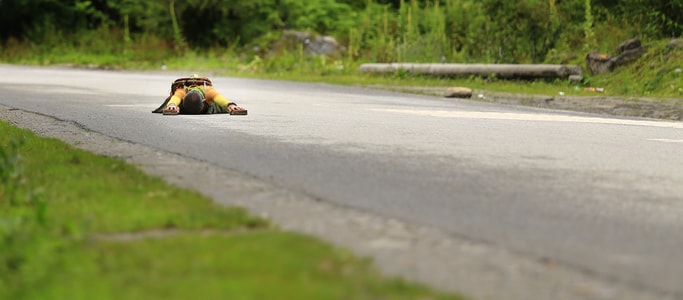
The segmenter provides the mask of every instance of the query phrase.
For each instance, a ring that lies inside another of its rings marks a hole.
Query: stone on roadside
[[[583,79],[584,78],[580,75],[570,75],[568,78],[568,80],[572,83],[580,83]]]
[[[274,43],[271,47],[270,53],[274,54],[286,52],[295,53],[301,48],[306,55],[323,55],[333,57],[340,57],[345,48],[339,44],[337,40],[330,36],[322,36],[315,33],[289,30],[283,31],[279,40]]]
[[[677,39],[673,39],[668,42],[667,45],[669,48],[678,49],[683,49],[683,38],[679,38]]]
[[[619,45],[616,50],[616,55],[620,55],[628,51],[637,49],[642,48],[641,42],[638,38],[634,38],[626,41]]]
[[[602,54],[595,51],[590,52],[586,57],[586,64],[588,69],[594,74],[600,74],[613,71],[616,67],[624,65],[636,60],[646,52],[646,48],[643,47],[639,39],[636,38],[625,41],[616,48],[617,55],[613,57],[606,54]]]
[[[471,98],[472,96],[472,89],[464,87],[451,87],[446,90],[444,97],[451,98]]]

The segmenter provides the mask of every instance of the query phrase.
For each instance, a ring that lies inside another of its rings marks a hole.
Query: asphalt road
[[[328,85],[229,78],[211,78],[219,91],[250,111],[248,116],[209,115],[199,116],[165,116],[150,113],[165,97],[173,80],[190,74],[117,72],[0,66],[0,105],[54,117],[107,136],[208,162],[320,201],[439,230],[456,237],[503,249],[588,276],[615,282],[616,288],[625,287],[651,294],[654,299],[683,299],[683,123],[643,119],[632,119],[545,110]]]

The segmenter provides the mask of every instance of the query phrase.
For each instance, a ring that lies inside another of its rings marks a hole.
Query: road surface
[[[150,113],[166,97],[172,81],[189,73],[145,73],[0,66],[0,102],[6,119],[21,112],[26,119],[31,112],[119,142],[143,147],[237,174],[245,181],[261,182],[273,190],[286,191],[294,204],[297,197],[325,207],[323,219],[320,211],[299,212],[290,222],[308,218],[320,222],[311,232],[375,258],[384,270],[445,289],[459,291],[478,299],[683,299],[683,122],[623,118],[554,111],[327,85],[216,77],[211,79],[218,90],[249,110],[249,115],[164,116]],[[334,228],[338,211],[365,216],[353,224]],[[278,208],[261,198],[268,213],[278,219]],[[50,132],[49,126],[37,126],[33,120],[34,131]],[[215,194],[214,198],[239,197]],[[176,175],[183,170],[171,169]]]

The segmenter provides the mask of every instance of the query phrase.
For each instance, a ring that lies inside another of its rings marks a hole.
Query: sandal
[[[176,106],[171,106],[171,107],[167,107],[163,109],[162,114],[165,115],[178,115],[179,113],[179,108]],[[172,107],[175,107],[175,109],[169,109]]]
[[[247,115],[248,113],[248,111],[246,110],[234,110],[229,112],[230,115]]]

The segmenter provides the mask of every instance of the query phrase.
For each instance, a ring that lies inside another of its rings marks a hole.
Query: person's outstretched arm
[[[205,92],[207,102],[208,101],[213,102],[218,104],[229,112],[238,111],[245,111],[246,109],[237,105],[237,104],[223,96],[223,95],[217,92],[216,89],[210,86],[207,86]]]
[[[179,113],[179,106],[186,94],[186,92],[184,88],[178,88],[171,97],[166,105],[166,106],[163,111],[166,114],[175,114]]]

